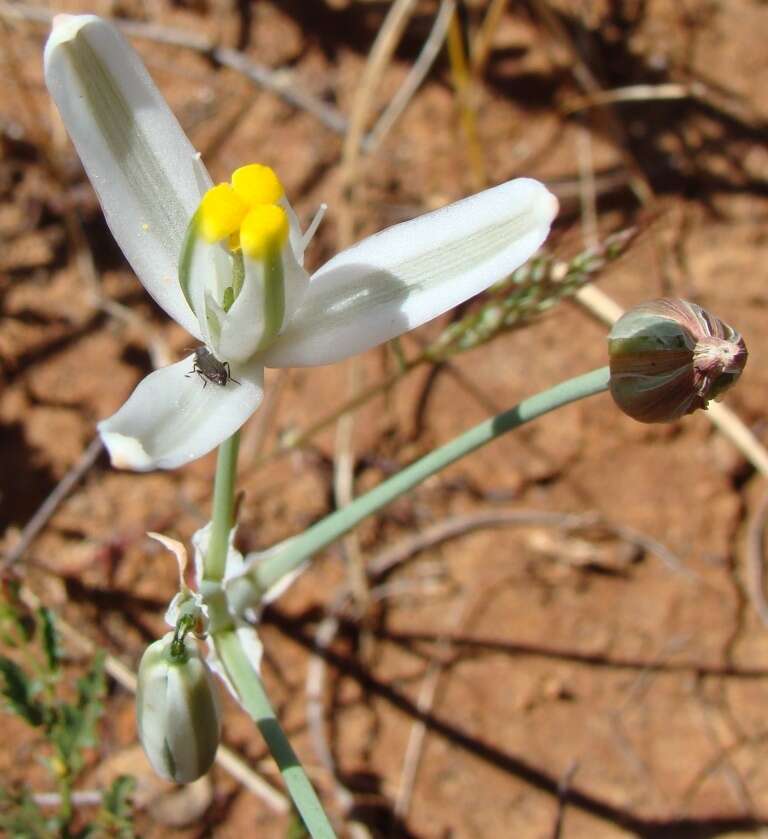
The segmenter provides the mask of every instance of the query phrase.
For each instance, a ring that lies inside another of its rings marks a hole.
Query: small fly
[[[204,387],[210,382],[222,387],[227,385],[230,381],[240,384],[240,382],[234,379],[231,375],[230,366],[228,362],[223,362],[216,358],[214,354],[205,347],[199,347],[195,350],[194,357],[194,364],[190,375],[195,373],[203,379]]]

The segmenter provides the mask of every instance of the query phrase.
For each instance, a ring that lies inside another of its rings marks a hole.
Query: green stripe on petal
[[[111,76],[81,30],[74,38],[63,46],[74,68],[80,91],[85,98],[97,127],[114,157],[122,162],[123,171],[143,200],[144,217],[136,222],[155,228],[171,247],[176,248],[184,232],[185,208],[178,199],[166,175],[164,166],[154,153],[136,123],[131,109]]]
[[[101,203],[109,227],[143,285],[163,309],[196,337],[200,337],[196,319],[177,284],[178,258],[187,225],[210,181],[195,151],[148,74],[139,57],[112,25],[93,16],[63,16],[58,16],[45,50],[45,76],[47,85]]]
[[[429,321],[509,275],[535,253],[545,239],[557,210],[557,200],[543,185],[531,179],[519,179],[498,186],[421,217],[399,224],[368,238],[337,255],[313,275],[305,298],[277,340],[262,354],[265,365],[273,367],[326,365],[366,350]]]

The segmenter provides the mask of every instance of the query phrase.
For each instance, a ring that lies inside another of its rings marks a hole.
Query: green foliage
[[[132,808],[131,797],[136,785],[135,779],[129,776],[122,775],[115,779],[110,788],[104,792],[102,809],[99,815],[99,822],[106,835],[116,837],[120,839],[132,839],[134,832],[132,822]]]
[[[84,677],[77,680],[76,689],[76,699],[74,703],[58,703],[53,710],[48,736],[58,755],[70,774],[75,774],[82,770],[84,759],[84,749],[96,745],[96,727],[103,709],[101,701],[105,693],[106,687],[104,675],[104,655],[100,652],[94,659],[90,668]]]
[[[43,724],[45,719],[45,708],[43,704],[37,701],[33,697],[36,692],[36,687],[27,677],[26,673],[12,660],[4,656],[0,656],[0,675],[2,679],[2,686],[0,690],[5,698],[10,709],[32,726],[39,726]]]
[[[0,829],[5,835],[13,837],[39,837],[50,836],[56,828],[55,820],[46,818],[28,790],[23,790],[11,793],[0,787]]]
[[[41,607],[38,611],[38,616],[41,633],[42,646],[48,671],[53,674],[58,672],[60,661],[60,652],[58,635],[55,628],[51,611],[45,607]]]
[[[50,772],[58,794],[58,808],[51,816],[46,815],[27,789],[9,790],[0,786],[0,832],[12,836],[115,837],[126,839],[133,837],[130,798],[134,785],[133,779],[121,775],[104,794],[101,809],[91,823],[74,834],[71,829],[74,814],[72,801],[74,785],[86,762],[86,749],[96,746],[98,722],[103,712],[103,701],[106,691],[103,653],[97,654],[85,674],[76,681],[73,700],[62,699],[60,689],[63,676],[59,637],[51,611],[42,607],[34,614],[25,609],[18,597],[18,588],[5,587],[6,597],[0,601],[0,641],[17,652],[13,658],[0,654],[0,694],[4,699],[8,710],[38,730],[49,746],[42,760]],[[23,666],[14,659],[23,659]]]

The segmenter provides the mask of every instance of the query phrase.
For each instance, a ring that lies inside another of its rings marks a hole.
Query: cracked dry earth
[[[399,558],[396,569],[376,581],[377,597],[363,618],[343,610],[335,627],[324,619],[346,584],[341,552],[329,549],[264,616],[265,678],[282,720],[334,817],[365,825],[373,836],[490,837],[746,836],[768,816],[768,636],[746,594],[747,532],[764,494],[763,481],[701,413],[666,428],[635,425],[601,395],[547,417],[447,470],[358,529],[358,545],[369,564]],[[768,8],[763,2],[689,5],[658,1],[596,5],[586,23],[592,66],[605,88],[688,79],[710,82],[717,98],[617,105],[622,142],[593,114],[580,122],[559,117],[557,102],[578,92],[535,11],[507,10],[500,22],[479,96],[478,126],[492,182],[525,173],[551,182],[563,203],[552,246],[567,255],[580,248],[579,154],[582,126],[590,128],[600,235],[637,222],[643,229],[630,252],[601,276],[601,287],[623,305],[663,294],[693,298],[741,331],[751,352],[745,375],[726,401],[766,443],[767,167],[763,114],[768,113],[768,68],[763,50]],[[44,93],[40,65],[43,28],[17,23],[0,30],[7,83],[0,89],[0,213],[2,546],[9,551],[21,529],[93,439],[95,421],[113,411],[154,363],[179,357],[189,339],[153,306],[121,259]],[[99,458],[14,569],[47,603],[101,646],[134,666],[146,644],[163,631],[162,614],[176,584],[176,568],[146,530],[186,539],[207,520],[214,463],[211,456],[176,472],[135,475],[115,471]],[[605,363],[605,328],[574,303],[564,303],[528,329],[508,334],[435,370],[420,368],[355,414],[355,493],[362,493],[420,454],[533,391]],[[304,221],[324,199],[332,210],[308,258],[316,266],[336,248],[341,201],[340,138],[242,77],[188,50],[136,41],[151,71],[217,179],[254,158],[277,168]],[[244,24],[231,3],[104,3],[90,8],[209,34],[272,67],[291,66],[297,80],[347,113],[384,10],[383,3],[259,3]],[[333,427],[287,455],[262,462],[286,431],[306,428],[349,397],[349,365],[269,376],[272,398],[243,432],[239,542],[246,549],[269,546],[333,509]],[[442,59],[376,157],[362,168],[354,218],[359,235],[472,191],[446,64]],[[139,835],[283,837],[290,823],[216,767],[210,779],[180,794],[156,781],[136,744],[131,696],[113,685],[101,733],[80,786],[99,789],[122,771],[137,775],[136,820]],[[42,792],[47,778],[35,758],[40,744],[19,720],[5,714],[0,774]],[[316,754],[304,686],[319,632],[327,641],[321,713],[338,775],[335,782]],[[376,103],[383,104],[408,72],[436,9],[423,3],[383,78]],[[226,696],[225,740],[276,785],[277,775],[252,725]],[[375,383],[394,369],[393,357],[374,350],[355,366],[357,386]],[[650,222],[629,189],[628,159],[656,196]],[[409,741],[422,723],[424,740],[415,778],[403,773]],[[537,518],[541,511],[586,516],[579,528]],[[407,354],[441,330],[444,321],[403,340]],[[573,4],[552,4],[573,31]],[[339,784],[354,796],[354,808],[344,816]],[[425,550],[413,543],[418,534],[436,537]],[[85,662],[72,651],[73,676]]]

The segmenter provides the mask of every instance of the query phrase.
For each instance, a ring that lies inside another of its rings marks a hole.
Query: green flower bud
[[[137,716],[139,738],[150,763],[160,776],[180,784],[188,783],[204,775],[213,763],[220,738],[220,716],[213,678],[194,641],[188,637],[174,639],[174,633],[170,632],[148,647],[141,660],[138,673]]]
[[[614,325],[609,335],[610,389],[615,402],[622,411],[638,421],[651,423],[672,421],[707,405],[710,399],[717,399],[739,378],[747,360],[747,350],[744,341],[738,332],[696,304],[681,300],[664,298],[642,304],[628,311]]]

